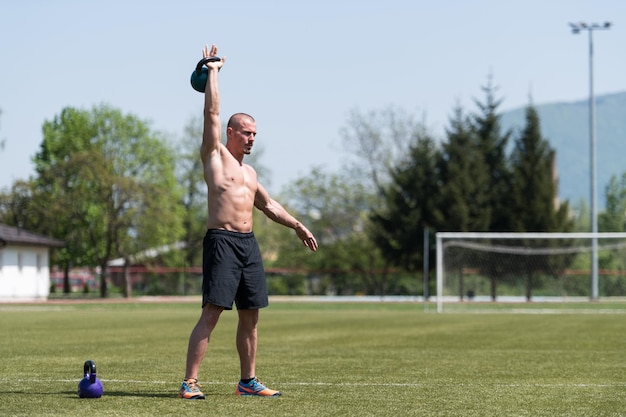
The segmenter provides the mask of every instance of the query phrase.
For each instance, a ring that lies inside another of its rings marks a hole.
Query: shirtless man
[[[204,177],[208,187],[208,228],[203,245],[203,298],[202,313],[189,338],[185,378],[181,386],[179,396],[186,399],[204,399],[205,395],[201,391],[197,382],[199,368],[207,349],[211,334],[224,310],[230,310],[234,301],[237,307],[239,321],[236,336],[236,344],[240,360],[241,379],[236,390],[236,395],[278,396],[281,392],[265,387],[256,377],[255,366],[259,309],[268,306],[266,280],[258,244],[252,232],[253,207],[257,208],[272,220],[287,227],[294,229],[297,236],[310,251],[316,251],[318,246],[315,238],[309,230],[270,197],[262,185],[258,183],[255,170],[243,162],[244,155],[250,154],[257,133],[255,120],[247,114],[237,113],[230,118],[226,129],[227,145],[222,144],[218,83],[218,72],[225,62],[223,57],[220,61],[206,63],[208,78],[205,90],[204,129],[200,153],[204,168]],[[217,47],[206,45],[203,51],[204,58],[217,56]]]

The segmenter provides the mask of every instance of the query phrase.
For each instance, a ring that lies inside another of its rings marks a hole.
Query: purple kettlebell
[[[95,362],[91,360],[87,360],[84,364],[84,378],[79,382],[78,387],[78,394],[80,398],[100,398],[103,393],[103,387],[101,382],[96,376],[96,366]]]

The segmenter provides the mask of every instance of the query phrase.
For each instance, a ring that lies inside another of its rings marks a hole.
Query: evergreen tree
[[[510,130],[502,134],[500,122],[500,115],[496,112],[501,103],[495,96],[496,89],[492,84],[492,80],[490,76],[487,86],[481,87],[486,96],[484,104],[475,99],[475,103],[481,111],[472,115],[472,128],[476,137],[477,143],[487,168],[488,176],[486,185],[488,192],[487,198],[491,213],[488,231],[510,231],[509,211],[510,181],[510,173],[507,164],[506,148],[511,134]]]
[[[540,122],[536,109],[531,105],[526,108],[526,121],[524,129],[516,140],[511,157],[512,189],[511,196],[510,219],[513,232],[561,232],[571,230],[573,224],[568,218],[568,203],[560,204],[557,197],[557,184],[555,162],[555,152],[541,135]],[[511,256],[507,264],[516,275],[523,274],[525,278],[526,294],[527,301],[531,299],[532,291],[540,275],[549,275],[555,278],[559,277],[572,260],[572,255],[530,255],[526,256]],[[551,246],[571,244],[571,241],[558,242],[554,240],[548,240],[542,243],[546,246]]]
[[[450,127],[446,129],[447,142],[443,143],[441,152],[437,161],[439,177],[439,209],[442,213],[443,223],[438,226],[438,230],[446,231],[484,231],[490,226],[491,208],[488,204],[488,174],[486,165],[475,140],[468,120],[464,115],[461,107],[457,107],[454,112],[454,116],[450,121]]]
[[[510,210],[512,231],[521,232],[554,232],[570,230],[572,225],[568,218],[568,203],[560,204],[558,200],[558,187],[556,172],[555,152],[541,135],[540,122],[536,109],[531,105],[526,108],[526,124],[520,136],[515,142],[513,151],[511,155],[511,203]]]
[[[416,143],[410,147],[407,159],[397,167],[391,170],[391,181],[385,188],[383,192],[385,207],[372,211],[371,219],[373,224],[372,238],[384,257],[389,260],[392,265],[400,266],[410,270],[417,270],[422,267],[423,257],[423,229],[442,224],[443,220],[438,208],[437,166],[436,168],[437,153],[434,140],[425,134],[421,134],[417,139]]]

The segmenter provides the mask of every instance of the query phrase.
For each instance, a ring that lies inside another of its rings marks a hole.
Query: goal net
[[[594,300],[600,297],[626,297],[626,233],[472,233],[440,232],[436,234],[437,276],[437,311],[443,311],[443,303],[559,301],[582,299]]]

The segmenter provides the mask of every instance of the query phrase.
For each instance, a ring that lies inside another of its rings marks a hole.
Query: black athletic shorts
[[[241,233],[218,229],[209,229],[204,237],[203,246],[203,306],[208,303],[231,310],[234,301],[238,309],[256,309],[268,306],[268,296],[265,273],[259,247],[253,232]]]

